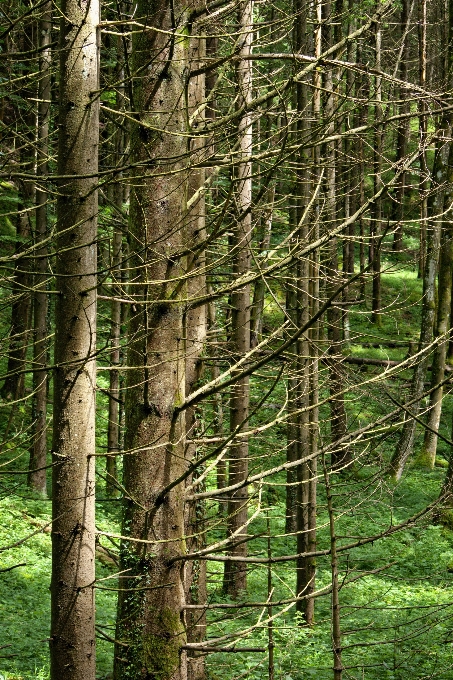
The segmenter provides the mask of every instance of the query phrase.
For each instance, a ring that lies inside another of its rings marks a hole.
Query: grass
[[[409,678],[453,679],[453,531],[433,524],[428,515],[418,523],[381,540],[339,553],[340,593],[344,677],[365,680],[405,680]],[[50,559],[50,535],[45,528],[50,521],[50,502],[34,498],[14,477],[4,477],[0,501],[0,675],[6,680],[48,680],[48,662]],[[400,484],[393,486],[382,477],[381,466],[393,451],[399,432],[392,432],[365,445],[352,475],[332,477],[338,546],[378,533],[418,512],[437,497],[445,471],[440,466],[431,471],[410,464]],[[350,310],[351,334],[355,339],[347,350],[355,356],[401,360],[407,354],[409,342],[416,343],[420,318],[421,281],[412,262],[403,256],[388,255],[382,280],[384,313],[379,329],[370,323],[370,281],[365,301]],[[317,598],[315,625],[308,629],[291,608],[274,621],[276,679],[281,680],[323,680],[332,677],[332,650],[330,596]],[[411,373],[407,371],[385,383],[363,384],[377,371],[348,369],[351,390],[347,395],[349,427],[359,427],[387,412],[390,404],[385,390],[404,396]],[[252,487],[252,507],[257,507],[257,494],[261,490],[263,513],[250,526],[251,533],[264,535],[268,516],[271,528],[273,555],[288,555],[295,551],[295,538],[285,536],[284,474],[268,479],[261,489]],[[218,653],[207,656],[208,680],[261,679],[267,677],[267,653],[222,654]],[[267,647],[266,610],[248,609],[228,618],[210,609],[208,637],[216,637],[254,626],[253,630],[238,642],[238,646]],[[250,466],[252,470],[279,464],[284,460],[286,428],[282,422],[250,439]],[[291,598],[295,590],[294,562],[282,562],[272,567],[273,600]],[[108,636],[114,637],[115,591],[97,589],[97,626]],[[98,530],[119,532],[119,503],[102,501],[103,463],[99,464],[101,496],[97,514]],[[285,383],[282,379],[251,422],[256,427],[274,419],[286,398]],[[267,567],[250,565],[246,601],[267,601]],[[210,603],[229,602],[222,593],[222,564],[208,562],[208,593]],[[98,678],[108,678],[112,668],[112,644],[100,635],[97,644]],[[318,547],[330,547],[324,485],[319,481]],[[253,407],[272,384],[265,369],[251,381]],[[317,589],[329,585],[331,578],[329,557],[318,558]],[[271,329],[281,322],[281,311],[275,300],[268,298],[265,324]],[[100,425],[97,441],[99,451],[104,450],[106,397],[100,393],[98,407]],[[447,438],[452,414],[451,396],[445,396],[441,431]],[[263,536],[250,543],[250,555],[266,556],[268,542]],[[321,410],[323,440],[329,437],[327,405]],[[111,576],[114,568],[97,561],[97,577]],[[447,443],[439,442],[438,458],[447,460],[449,452]],[[207,515],[217,516],[217,503],[207,506]],[[323,367],[321,396],[327,396]],[[210,533],[209,540],[221,538],[221,530]],[[114,588],[114,579],[99,583]],[[416,451],[420,446],[421,427],[417,434]],[[276,300],[281,300],[283,292],[276,288]],[[100,387],[107,387],[106,378],[101,378]],[[206,482],[214,485],[214,474]]]

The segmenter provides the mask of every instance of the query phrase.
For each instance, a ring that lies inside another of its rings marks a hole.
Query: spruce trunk
[[[53,495],[51,613],[51,680],[95,680],[95,618],[94,595],[95,562],[94,476],[95,430],[96,270],[98,141],[99,137],[99,52],[97,28],[101,18],[98,0],[85,1],[67,0],[61,6],[60,45],[60,99],[58,175],[72,178],[59,180],[59,196],[57,206],[56,278],[57,296],[55,316],[55,357],[52,491]]]

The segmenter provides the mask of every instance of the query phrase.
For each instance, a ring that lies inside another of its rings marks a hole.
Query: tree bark
[[[252,164],[250,158],[252,154],[252,119],[250,113],[246,113],[239,122],[239,141],[241,162],[237,172],[237,220],[233,230],[233,275],[237,278],[249,270],[251,258],[251,245],[252,215],[250,210],[252,198]],[[239,4],[240,46],[238,54],[239,60],[237,70],[239,105],[248,104],[252,99],[252,72],[251,61],[247,59],[251,52],[253,33],[253,0],[245,0]],[[250,283],[233,292],[231,296],[232,320],[232,331],[231,344],[234,357],[240,358],[250,351]],[[240,545],[235,545],[231,551],[231,555],[245,557],[247,553],[246,532],[248,490],[245,486],[233,493],[228,505],[228,529],[233,541],[241,541]],[[230,431],[234,432],[238,428],[242,429],[247,426],[249,410],[249,376],[238,380],[231,388],[230,405]],[[233,441],[230,447],[229,480],[230,485],[240,482],[248,475],[248,440],[244,437],[237,441]],[[224,591],[233,597],[237,597],[241,591],[246,590],[247,580],[247,566],[245,562],[226,562],[224,574]]]
[[[31,296],[30,292],[31,276],[29,259],[19,256],[28,246],[32,232],[32,210],[35,200],[35,182],[25,179],[19,179],[17,183],[17,203],[16,232],[17,238],[15,263],[12,288],[11,323],[9,338],[9,350],[5,381],[0,391],[0,396],[9,400],[21,400],[25,393],[25,375],[24,371],[31,323]],[[34,146],[36,142],[36,113],[34,105],[29,103],[29,98],[35,96],[35,92],[28,87],[24,87],[18,92],[23,100],[24,111],[17,107],[15,111],[16,121],[22,140],[17,160],[25,171],[31,174],[35,171],[35,161]],[[25,51],[34,49],[35,45],[34,26],[29,19],[20,40],[20,48]]]
[[[395,229],[392,247],[394,251],[401,251],[403,247],[403,242],[404,228],[403,221],[405,212],[404,207],[405,187],[406,173],[402,173],[397,188],[393,213],[394,218],[397,222]],[[402,0],[401,11],[401,18],[400,22],[403,44],[401,49],[400,72],[399,76],[402,82],[407,82],[409,51],[408,34],[410,18],[409,15],[409,0]],[[406,156],[409,138],[409,118],[400,121],[397,130],[397,147],[395,163],[397,168]],[[399,98],[403,100],[403,104],[401,108],[401,113],[408,113],[407,90],[403,87],[399,87]]]
[[[112,289],[110,339],[110,361],[112,369],[110,372],[108,426],[107,437],[107,452],[106,465],[106,495],[111,498],[118,495],[117,473],[118,475],[118,457],[120,449],[120,374],[118,369],[121,359],[120,338],[121,334],[122,304],[121,266],[123,254],[123,225],[118,223],[118,218],[114,225],[111,258],[111,269]],[[118,173],[112,188],[112,201],[117,210],[118,215],[122,215],[124,195],[123,179],[122,173]],[[122,126],[118,126],[114,134],[114,163],[122,166],[125,142],[125,134]],[[116,108],[119,113],[124,108],[124,95],[121,87],[117,87]],[[119,66],[116,70],[116,80],[121,83],[124,78],[124,69]]]
[[[55,364],[53,432],[51,634],[51,680],[95,680],[95,611],[94,604],[95,554],[94,487],[95,419],[96,279],[97,182],[99,129],[99,48],[97,30],[100,19],[99,0],[66,0],[61,6],[60,43],[60,100],[58,174],[74,178],[59,180],[59,196],[57,206],[57,233],[56,284],[58,292],[55,315]]]
[[[425,430],[423,447],[418,457],[418,462],[432,469],[435,463],[438,439],[436,433],[439,428],[442,409],[443,388],[440,384],[444,377],[447,351],[449,339],[450,313],[452,285],[453,255],[453,230],[448,219],[443,221],[441,233],[437,301],[436,335],[438,339],[438,343],[434,349],[432,361],[431,388],[434,388],[430,395],[430,402],[427,421],[428,429]],[[444,200],[444,209],[448,208],[453,200],[453,167],[453,155],[452,148],[450,148],[448,167],[447,189]]]
[[[441,224],[436,217],[442,212],[443,202],[443,192],[440,188],[447,175],[447,158],[450,144],[444,145],[440,142],[437,148],[433,169],[434,184],[437,188],[428,207],[428,213],[431,218],[427,235],[426,263],[424,268],[423,285],[422,315],[418,351],[421,352],[429,346],[433,338],[433,329],[435,310],[435,285],[439,252]],[[404,470],[408,458],[412,455],[416,428],[416,420],[407,415],[397,446],[390,462],[389,473],[395,480],[399,480]],[[410,409],[412,414],[417,416],[420,406],[420,399],[423,392],[426,372],[429,356],[425,353],[419,361],[414,370],[411,391],[411,400],[416,399]]]
[[[187,680],[187,653],[182,649],[187,639],[185,615],[185,570],[181,563],[169,564],[169,559],[186,553],[185,534],[184,484],[178,484],[162,497],[163,490],[187,470],[185,442],[186,427],[185,418],[176,408],[184,402],[186,385],[186,354],[183,311],[187,288],[184,276],[188,262],[180,253],[188,247],[186,228],[187,170],[184,159],[187,150],[188,118],[185,94],[189,41],[186,31],[188,13],[194,5],[163,0],[154,4],[152,13],[147,0],[141,0],[137,10],[146,27],[133,36],[132,71],[143,75],[134,81],[132,109],[136,117],[131,130],[131,163],[147,162],[147,169],[132,181],[129,230],[131,293],[137,301],[129,322],[128,370],[125,410],[126,431],[123,482],[125,493],[123,516],[123,534],[133,540],[123,539],[119,567],[127,572],[119,591],[114,669],[114,679],[144,678],[164,680]],[[154,168],[149,159],[163,159]]]
[[[47,323],[48,297],[46,292],[47,278],[47,246],[44,242],[47,235],[47,192],[44,190],[44,179],[36,186],[36,222],[35,233],[36,253],[34,278],[33,321],[34,332],[33,351],[33,380],[34,394],[32,406],[33,422],[33,437],[30,455],[28,481],[29,487],[43,496],[47,496],[46,470],[47,436],[47,424],[46,420],[48,383],[45,367],[47,362]],[[39,46],[42,50],[40,61],[40,79],[38,87],[38,100],[37,155],[37,175],[44,178],[48,172],[50,106],[51,90],[51,52],[50,48],[51,36],[51,0],[44,7],[39,23]]]
[[[187,269],[190,274],[187,284],[187,298],[189,303],[199,296],[205,296],[207,291],[206,276],[206,256],[204,246],[206,235],[206,215],[205,194],[201,193],[188,212],[186,219],[186,235],[192,251],[187,263]],[[197,386],[203,372],[203,363],[202,354],[205,346],[207,326],[207,310],[204,304],[189,309],[185,314],[183,321],[186,350],[186,394],[189,395]],[[206,560],[191,560],[186,564],[185,583],[187,604],[204,604],[207,598],[206,583]],[[191,554],[205,546],[204,520],[204,502],[199,500],[189,502],[186,512],[187,549]],[[188,111],[194,131],[205,122],[204,109],[199,107],[205,100],[205,77],[204,73],[191,79],[188,86]],[[186,621],[187,639],[189,643],[202,642],[206,633],[206,615],[204,611],[186,610]],[[185,458],[195,463],[198,455],[197,445],[189,440],[194,438],[199,427],[199,406],[188,408],[185,416],[187,439]],[[189,54],[189,70],[196,69],[205,58],[205,39],[196,32],[191,35]],[[189,651],[187,661],[188,680],[203,680],[205,676],[204,656]],[[195,164],[206,155],[205,138],[195,137],[189,140],[187,150],[191,165]],[[203,186],[206,178],[205,168],[191,168],[188,184],[189,199]],[[190,485],[202,471],[198,466],[196,470],[187,480]]]

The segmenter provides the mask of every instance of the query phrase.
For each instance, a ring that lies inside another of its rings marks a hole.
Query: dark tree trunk
[[[36,194],[36,223],[35,230],[36,256],[34,268],[33,321],[34,332],[33,345],[33,381],[34,393],[32,409],[33,413],[33,437],[29,465],[28,485],[38,493],[46,497],[47,491],[46,477],[47,429],[46,421],[48,382],[45,368],[47,361],[47,320],[48,302],[46,290],[47,280],[47,246],[44,241],[47,235],[47,195],[43,181],[37,183]],[[37,157],[37,175],[44,177],[48,174],[49,133],[51,86],[51,53],[50,49],[51,35],[51,4],[50,0],[43,9],[38,32],[41,47],[40,70],[41,75],[38,90],[38,100]]]

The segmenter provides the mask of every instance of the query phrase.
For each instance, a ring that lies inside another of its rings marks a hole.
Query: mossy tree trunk
[[[432,391],[430,395],[430,401],[427,422],[428,427],[425,431],[423,447],[418,459],[420,463],[432,469],[435,463],[438,439],[437,434],[440,424],[442,409],[443,387],[441,383],[444,378],[446,359],[449,340],[450,313],[452,285],[453,255],[453,232],[449,216],[443,220],[442,228],[440,250],[437,300],[436,335],[438,342],[434,350],[432,360],[431,385]],[[452,147],[450,152],[447,187],[444,202],[444,209],[448,209],[453,200],[453,156]]]
[[[187,213],[188,169],[186,160],[188,124],[186,73],[191,43],[188,27],[188,16],[193,4],[161,0],[152,5],[142,0],[136,9],[146,27],[133,37],[132,71],[141,76],[134,81],[132,109],[137,117],[131,128],[131,155],[133,163],[147,162],[147,168],[132,180],[129,229],[130,261],[130,292],[137,302],[129,321],[128,372],[125,409],[125,452],[123,472],[124,499],[123,534],[131,539],[121,542],[120,568],[126,571],[119,593],[114,670],[115,680],[187,680],[187,655],[183,648],[187,640],[185,613],[186,579],[183,562],[170,563],[171,557],[179,557],[186,552],[185,539],[186,520],[183,482],[162,495],[164,489],[187,471],[186,426],[185,416],[176,409],[184,402],[186,386],[186,341],[184,323],[184,305],[188,289],[184,277],[189,262],[181,253],[188,245]]]

